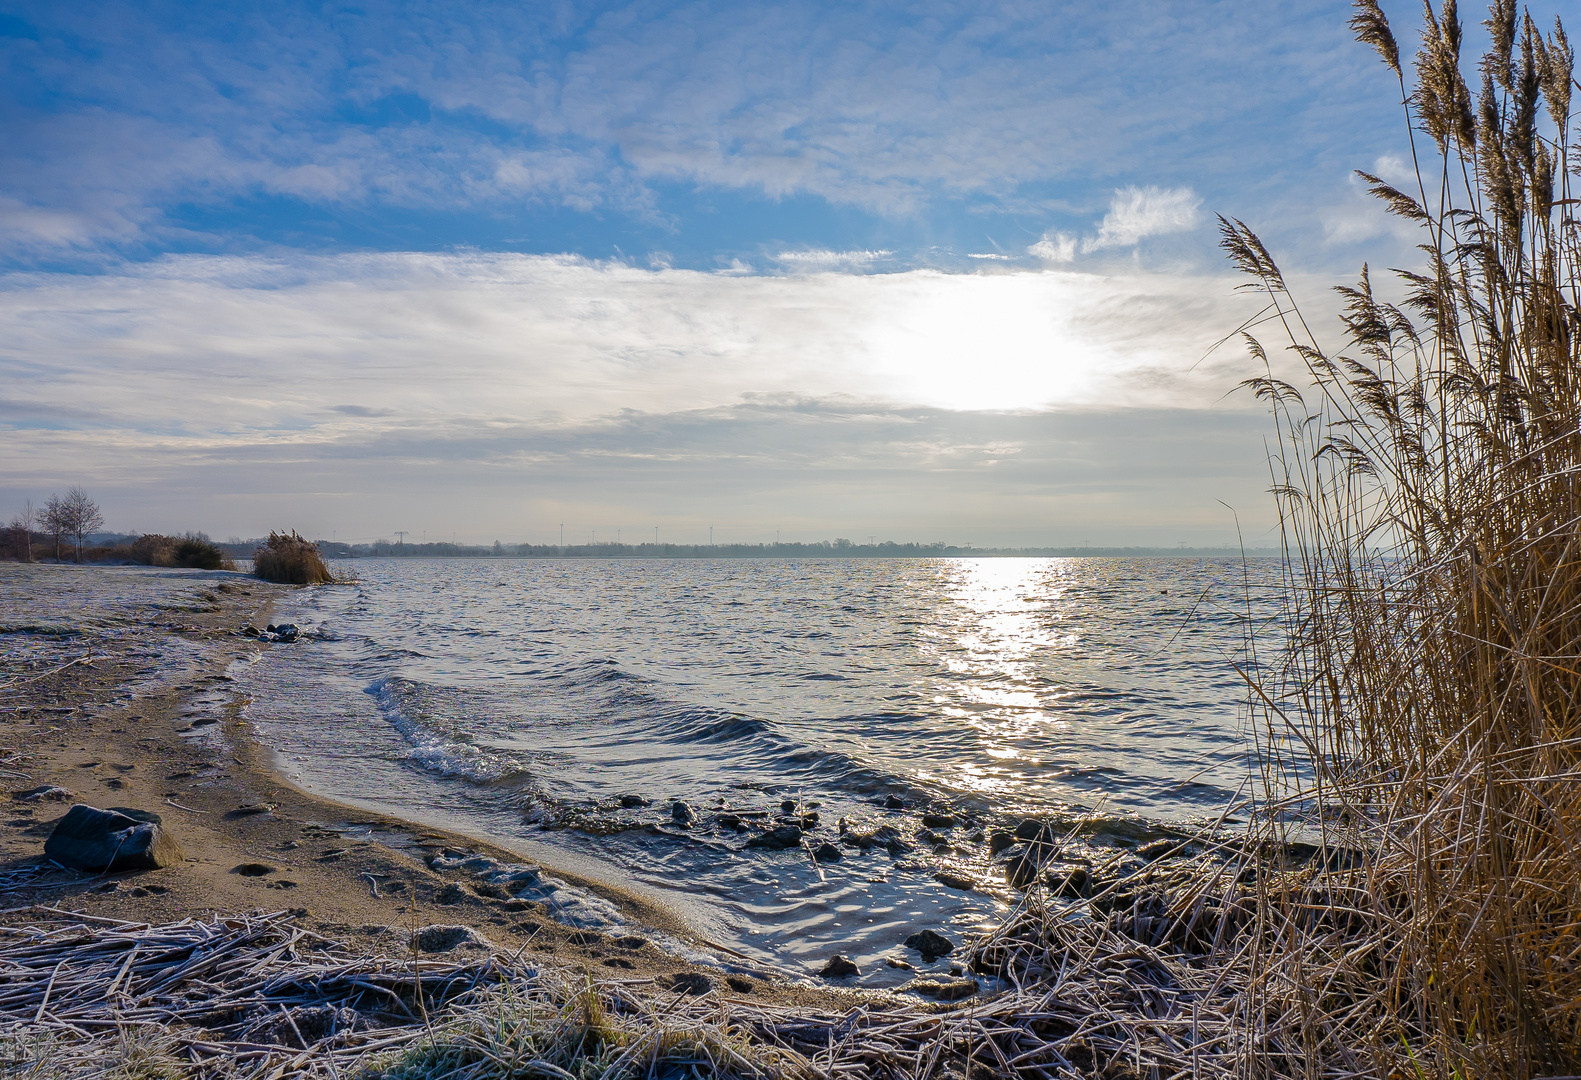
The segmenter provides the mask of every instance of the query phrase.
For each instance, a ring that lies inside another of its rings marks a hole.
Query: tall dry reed
[[[333,583],[337,580],[324,562],[315,543],[304,538],[293,530],[288,533],[271,532],[267,540],[256,549],[254,555],[254,575],[265,580],[298,585]]]
[[[1558,20],[1548,32],[1508,0],[1495,0],[1486,24],[1492,42],[1468,86],[1455,4],[1429,9],[1410,80],[1377,0],[1360,0],[1350,25],[1398,77],[1416,179],[1403,190],[1362,173],[1389,211],[1418,227],[1425,266],[1395,273],[1389,303],[1364,267],[1356,286],[1341,289],[1345,344],[1331,351],[1310,331],[1267,249],[1241,221],[1222,221],[1223,247],[1269,301],[1265,316],[1283,331],[1277,350],[1246,337],[1268,372],[1249,385],[1272,405],[1280,440],[1272,464],[1285,544],[1288,646],[1280,659],[1248,671],[1264,743],[1266,798],[1260,826],[1281,841],[1296,827],[1317,834],[1328,853],[1323,870],[1261,877],[1245,999],[1246,1074],[1536,1078],[1581,1073],[1581,313],[1581,252],[1570,175],[1578,164],[1569,141],[1574,56]],[[1285,1032],[1278,1057],[1258,1052],[1273,1027]]]

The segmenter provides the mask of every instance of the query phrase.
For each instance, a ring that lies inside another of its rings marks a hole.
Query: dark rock
[[[1017,840],[1044,843],[1054,843],[1058,838],[1058,834],[1052,824],[1039,821],[1035,819],[1025,819],[1016,827],[1015,836]]]
[[[1136,855],[1143,859],[1150,861],[1171,853],[1180,845],[1177,841],[1166,839],[1159,839],[1140,846],[1136,850]]]
[[[931,845],[937,845],[945,840],[930,829],[922,828],[916,834],[916,840],[920,843]]]
[[[711,979],[701,973],[693,972],[681,972],[672,977],[669,984],[669,989],[674,992],[682,993],[692,996],[704,996],[713,990],[713,983]]]
[[[1015,853],[1002,864],[1007,884],[1015,888],[1024,888],[1038,880],[1042,861],[1039,850],[1035,845]]]
[[[77,804],[56,824],[44,846],[44,856],[68,867],[88,871],[158,869],[184,861],[184,853],[175,838],[159,824],[135,819],[124,814]]]
[[[883,808],[887,810],[903,810],[905,807],[905,803],[899,796],[891,794],[884,799]]]
[[[958,822],[956,818],[947,814],[925,813],[922,818],[923,825],[929,828],[954,828]]]
[[[1015,844],[1017,839],[1014,834],[1000,830],[996,830],[989,837],[989,847],[991,855],[996,855]]]
[[[488,948],[489,943],[469,927],[460,925],[436,924],[420,928],[413,935],[413,944],[418,951],[429,953],[448,952],[457,948],[467,946]]]
[[[946,980],[915,980],[903,989],[940,1000],[950,1001],[959,1000],[974,995],[978,990],[977,982],[969,978]]]
[[[1088,894],[1091,883],[1091,874],[1087,868],[1079,866],[1071,868],[1060,868],[1047,871],[1044,876],[1045,882],[1058,896],[1069,899],[1078,899]]]
[[[967,840],[973,843],[983,843],[985,839],[985,832],[980,827],[967,836]]]
[[[764,848],[770,850],[781,850],[799,846],[803,835],[802,831],[797,825],[785,825],[757,836],[748,842],[747,846]]]
[[[905,939],[905,945],[918,951],[928,960],[954,952],[955,945],[942,935],[930,929],[926,929],[911,935]]]
[[[787,799],[781,802],[781,810],[783,814],[790,815],[795,813],[797,808],[796,801]]]
[[[886,965],[892,968],[902,970],[914,970],[913,965],[904,960],[888,956],[885,960]]]
[[[809,831],[817,827],[820,822],[820,815],[815,811],[801,815],[799,822],[801,828],[805,831]]]
[[[971,892],[975,887],[975,881],[971,878],[945,870],[940,870],[934,874],[936,880],[948,887]]]
[[[258,628],[248,624],[243,627],[240,632],[243,636],[251,638],[259,637],[261,633]]]
[[[649,801],[637,795],[631,794],[627,794],[620,797],[619,804],[622,808],[632,808],[643,807],[649,805]]]
[[[46,784],[29,789],[12,792],[12,798],[17,801],[32,802],[65,802],[74,798],[74,793],[66,788]]]
[[[250,862],[237,865],[231,869],[230,873],[245,877],[258,877],[267,875],[275,872],[276,868],[263,863]]]
[[[738,816],[734,814],[720,814],[716,820],[721,827],[730,829],[740,831],[742,827],[742,819]]]
[[[840,861],[842,853],[836,845],[825,841],[814,850],[814,858],[819,862],[831,862]]]
[[[157,825],[163,825],[162,817],[160,814],[135,808],[116,806],[106,808],[114,812],[119,813],[138,821],[151,823]]]
[[[695,814],[689,805],[682,801],[677,800],[672,804],[671,813],[672,820],[678,824],[685,825],[691,823],[695,818]]]
[[[829,960],[819,973],[824,978],[846,978],[860,974],[860,970],[856,964],[842,955],[836,955]]]

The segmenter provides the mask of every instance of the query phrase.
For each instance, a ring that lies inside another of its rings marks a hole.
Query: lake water
[[[1158,824],[1212,821],[1236,795],[1248,773],[1243,683],[1235,672],[1249,621],[1265,616],[1278,566],[1257,560],[988,558],[948,560],[357,560],[357,584],[304,590],[276,615],[313,631],[297,645],[275,646],[241,675],[249,717],[298,783],[327,795],[511,843],[548,861],[637,887],[669,904],[709,939],[790,970],[812,971],[836,951],[857,959],[869,985],[904,981],[882,963],[914,929],[941,928],[952,938],[998,919],[1015,899],[979,835],[1029,817],[1092,821],[1086,844],[1123,850]],[[805,847],[774,851],[745,846],[761,825],[776,825],[786,799],[819,816]],[[837,839],[840,819],[853,834],[889,825],[902,836],[897,850],[843,848],[840,861],[814,864],[808,847]],[[917,838],[925,811],[953,814],[961,823]],[[970,892],[938,883],[940,868],[978,882]],[[682,829],[671,814],[673,801],[686,802],[695,819]]]

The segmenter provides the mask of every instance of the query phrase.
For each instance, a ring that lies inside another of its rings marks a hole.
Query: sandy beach
[[[166,923],[192,916],[283,911],[293,923],[365,954],[407,955],[412,931],[435,924],[468,927],[477,938],[461,948],[531,958],[540,964],[664,983],[690,971],[706,977],[720,992],[812,1007],[836,1005],[846,992],[813,988],[773,977],[697,940],[669,912],[634,895],[543,865],[549,903],[519,899],[488,878],[526,863],[521,855],[466,837],[411,824],[318,798],[291,785],[272,768],[268,751],[251,739],[237,699],[226,694],[228,665],[270,645],[240,635],[241,627],[269,624],[272,604],[287,588],[224,572],[10,565],[0,566],[0,641],[7,642],[0,679],[0,725],[9,812],[0,831],[0,880],[9,922],[74,912],[100,919]],[[187,854],[184,864],[154,871],[93,875],[60,870],[43,862],[43,843],[60,817],[75,803],[153,811]],[[148,650],[172,645],[181,663],[152,670]],[[603,915],[604,932],[591,931],[576,909],[581,898]],[[661,948],[655,940],[715,959],[702,967]],[[105,580],[138,586],[131,597],[85,587]]]

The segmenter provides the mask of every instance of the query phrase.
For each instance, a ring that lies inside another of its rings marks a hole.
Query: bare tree
[[[32,530],[40,516],[30,500],[26,500],[22,509],[12,518],[11,527],[20,532],[23,542],[25,553],[25,561],[32,562],[31,542]]]
[[[52,536],[55,562],[60,562],[61,555],[60,548],[62,539],[68,532],[64,501],[53,492],[39,514],[39,522],[45,532]]]
[[[76,561],[81,562],[83,545],[86,535],[102,527],[104,519],[100,509],[83,488],[74,485],[68,492],[62,503],[65,532],[73,537],[76,543]]]

